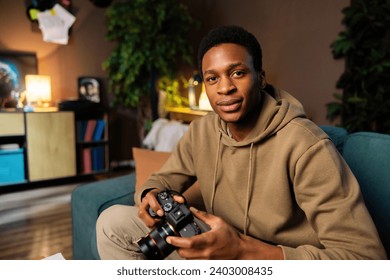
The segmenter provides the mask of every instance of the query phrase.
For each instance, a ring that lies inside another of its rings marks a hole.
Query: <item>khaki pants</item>
[[[121,205],[114,205],[102,212],[97,221],[96,227],[97,243],[98,251],[101,259],[134,260],[143,260],[145,257],[140,250],[136,242],[141,238],[146,236],[151,231],[138,216],[138,207]],[[165,259],[181,259],[179,255],[175,251]]]

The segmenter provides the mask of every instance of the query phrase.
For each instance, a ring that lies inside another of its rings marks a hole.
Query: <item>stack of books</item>
[[[77,132],[78,142],[83,144],[94,143],[98,143],[104,140],[104,132],[106,121],[102,119],[89,119],[91,120],[77,121]],[[103,171],[105,168],[105,145],[92,145],[90,146],[86,146],[82,148],[81,157],[81,162],[82,172],[86,174],[94,172]]]
[[[105,120],[101,119],[89,119],[91,120],[78,121],[77,124],[77,131],[78,141],[81,142],[90,142],[95,141],[93,142],[105,140],[104,139],[104,129],[106,124]]]

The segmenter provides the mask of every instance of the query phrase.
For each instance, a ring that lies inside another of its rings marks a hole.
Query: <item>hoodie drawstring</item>
[[[247,235],[247,233],[249,226],[249,217],[248,219],[249,211],[250,199],[251,199],[253,187],[252,179],[253,159],[253,148],[254,144],[252,142],[250,147],[249,166],[248,176],[247,187],[247,194],[246,199],[244,219],[245,219],[244,224],[244,235]]]
[[[211,209],[211,213],[214,214],[214,202],[216,191],[216,183],[218,168],[219,159],[220,149],[222,135],[223,134],[219,133],[219,137],[218,141],[217,152],[215,162],[215,167],[213,181],[212,188],[213,186],[211,197],[211,201],[210,205]]]

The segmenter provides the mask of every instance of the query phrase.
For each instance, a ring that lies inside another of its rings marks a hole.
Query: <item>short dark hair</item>
[[[240,45],[246,48],[249,53],[252,57],[254,67],[257,72],[262,73],[262,52],[260,44],[254,35],[249,32],[241,27],[232,25],[228,26],[223,26],[212,29],[201,41],[198,51],[198,65],[201,76],[203,77],[202,70],[202,61],[203,57],[208,50],[217,45],[225,43],[232,43]]]

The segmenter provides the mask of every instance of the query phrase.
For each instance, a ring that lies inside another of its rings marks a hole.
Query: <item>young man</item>
[[[201,42],[198,59],[207,94],[214,112],[191,123],[189,130],[183,137],[167,162],[157,174],[152,175],[135,197],[139,207],[114,206],[105,211],[98,220],[97,233],[99,253],[102,258],[136,259],[144,258],[135,241],[147,234],[157,221],[148,214],[149,206],[161,216],[163,212],[155,196],[162,190],[173,190],[181,193],[198,180],[207,212],[201,212],[193,209],[193,214],[211,227],[210,231],[190,237],[168,236],[166,242],[178,248],[171,258],[202,259],[382,259],[386,256],[374,225],[362,199],[357,181],[326,134],[306,117],[301,104],[289,94],[266,84],[262,63],[262,54],[260,46],[255,37],[240,27],[229,26],[213,29]]]

